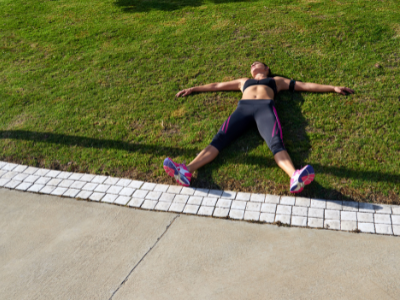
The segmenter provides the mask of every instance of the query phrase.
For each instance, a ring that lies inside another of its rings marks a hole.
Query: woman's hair
[[[271,77],[272,74],[270,68],[267,75],[267,77]],[[265,66],[263,67],[268,67],[265,63],[261,62],[259,63],[261,63]]]

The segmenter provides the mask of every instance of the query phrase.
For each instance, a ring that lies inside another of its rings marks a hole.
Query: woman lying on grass
[[[180,185],[189,186],[193,172],[216,158],[220,151],[245,131],[249,126],[255,122],[261,135],[272,152],[276,163],[290,176],[290,193],[300,193],[305,186],[311,183],[315,176],[313,166],[307,165],[299,171],[295,169],[290,157],[283,144],[281,125],[274,104],[273,100],[277,93],[284,90],[312,92],[334,92],[345,95],[355,93],[352,89],[345,87],[338,87],[313,83],[296,82],[282,77],[267,77],[270,73],[269,67],[260,62],[254,62],[251,66],[251,74],[254,79],[243,78],[227,82],[215,83],[185,89],[177,93],[176,96],[186,96],[194,92],[222,91],[240,90],[243,94],[235,111],[227,118],[210,144],[203,150],[198,155],[189,165],[175,163],[172,159],[166,158],[163,164],[167,174],[175,178]]]

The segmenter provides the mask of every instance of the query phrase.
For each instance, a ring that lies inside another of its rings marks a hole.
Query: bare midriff
[[[269,87],[264,85],[253,85],[248,87],[247,87],[242,96],[242,100],[248,100],[267,99],[274,99],[274,94],[273,90]]]

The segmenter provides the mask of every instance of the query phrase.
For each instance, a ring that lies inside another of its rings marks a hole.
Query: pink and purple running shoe
[[[309,184],[314,180],[315,174],[313,167],[309,165],[306,166],[300,170],[296,170],[291,178],[290,183],[290,192],[293,193],[299,193],[304,190],[304,186]]]
[[[191,179],[192,175],[188,170],[185,164],[184,163],[180,164],[175,163],[172,159],[168,158],[167,157],[164,161],[163,165],[165,170],[169,176],[173,177],[176,179],[178,184],[184,186],[189,186],[190,184]]]

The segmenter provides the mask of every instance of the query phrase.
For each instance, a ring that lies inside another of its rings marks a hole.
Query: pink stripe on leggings
[[[280,132],[280,136],[283,144],[283,136],[280,122],[276,111],[275,107],[273,107],[273,110],[278,123],[278,125]]]
[[[227,121],[227,125],[225,129],[225,133],[226,133],[229,125],[230,117],[231,117],[230,115]]]

